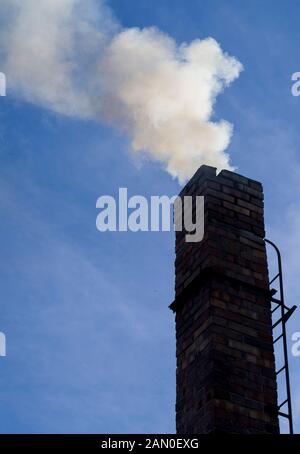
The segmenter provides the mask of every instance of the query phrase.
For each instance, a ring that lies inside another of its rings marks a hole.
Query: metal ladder
[[[293,308],[286,307],[284,299],[283,280],[281,255],[279,249],[272,241],[265,239],[265,242],[272,246],[275,251],[277,256],[278,272],[271,280],[269,283],[270,289],[271,302],[274,306],[272,309],[272,316],[280,307],[280,317],[273,323],[272,328],[273,332],[277,326],[281,326],[281,334],[273,340],[274,346],[278,341],[282,340],[284,365],[280,369],[276,371],[276,376],[284,372],[285,373],[286,399],[278,405],[278,414],[279,416],[287,419],[289,423],[289,430],[290,434],[293,434],[293,420],[292,407],[291,394],[290,379],[288,357],[288,350],[286,328],[286,324],[289,319],[297,308],[294,304]],[[276,281],[279,287],[279,297],[275,298],[274,296],[278,291],[270,286]],[[285,411],[281,411],[283,407],[287,407]]]

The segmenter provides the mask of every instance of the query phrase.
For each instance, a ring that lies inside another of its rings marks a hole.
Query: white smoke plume
[[[232,132],[232,125],[223,120],[217,122],[212,120],[213,110],[217,95],[240,75],[242,66],[236,59],[225,54],[214,39],[196,40],[188,44],[177,45],[173,39],[156,28],[138,29],[122,29],[107,6],[102,2],[90,0],[0,0],[0,14],[2,18],[0,37],[0,63],[15,94],[27,100],[66,115],[95,119],[112,125],[125,131],[130,138],[132,150],[137,153],[145,153],[162,163],[168,171],[182,182],[191,176],[200,164],[205,164],[230,169],[229,157],[225,150],[229,144]]]

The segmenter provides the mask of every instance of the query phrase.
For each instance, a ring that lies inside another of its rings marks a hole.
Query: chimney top
[[[204,181],[217,178],[217,179],[221,180],[224,178],[237,182],[235,183],[244,184],[251,187],[255,189],[262,190],[262,185],[259,181],[246,177],[235,172],[224,169],[217,174],[217,168],[211,166],[205,165],[201,165],[198,169],[186,184],[179,194],[181,196],[189,191],[193,184],[197,182],[198,184]]]

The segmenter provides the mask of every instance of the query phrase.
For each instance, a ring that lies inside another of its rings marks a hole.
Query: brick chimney
[[[186,232],[176,232],[176,269],[175,300],[170,307],[176,314],[177,393],[176,411],[177,434],[235,433],[240,434],[263,433],[279,434],[277,407],[277,391],[272,333],[271,308],[268,280],[268,269],[264,236],[263,191],[261,183],[225,170],[216,175],[216,168],[202,165],[180,194],[180,198],[186,195],[204,195],[204,223],[205,231],[203,241],[196,243],[185,242]]]

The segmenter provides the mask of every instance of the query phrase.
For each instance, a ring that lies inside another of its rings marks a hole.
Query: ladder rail
[[[288,350],[286,329],[286,325],[287,317],[288,313],[286,312],[287,306],[285,306],[284,295],[281,254],[277,246],[271,241],[265,238],[265,242],[272,246],[276,253],[277,257],[278,272],[275,276],[270,282],[270,284],[278,279],[279,283],[280,298],[274,301],[271,300],[273,303],[278,304],[277,308],[281,307],[281,318],[273,326],[273,328],[277,326],[282,322],[282,335],[279,337],[282,338],[284,358],[284,365],[278,373],[285,371],[285,382],[287,395],[287,399],[283,403],[278,406],[278,412],[279,416],[283,416],[287,418],[289,422],[289,428],[290,434],[294,434],[293,423],[293,417],[292,404],[291,393],[290,378],[289,367]],[[288,413],[283,413],[279,411],[286,403],[288,408]],[[291,310],[291,315],[297,307],[294,306]]]

